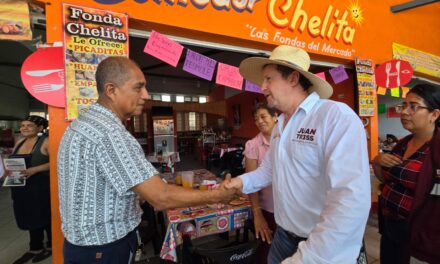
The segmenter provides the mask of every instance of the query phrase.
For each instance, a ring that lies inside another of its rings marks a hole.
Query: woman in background
[[[33,263],[39,262],[47,258],[51,255],[51,218],[49,174],[49,154],[48,137],[42,133],[48,127],[48,121],[44,118],[37,116],[30,116],[21,122],[20,132],[24,139],[18,141],[10,158],[24,158],[25,160],[27,169],[21,173],[26,180],[26,185],[22,187],[11,187],[11,193],[15,218],[18,226],[21,229],[29,231],[30,239],[30,250],[14,262],[14,264],[22,264],[32,259]],[[47,248],[43,246],[44,236],[44,232],[46,232],[47,238]]]
[[[384,153],[390,153],[393,148],[394,148],[398,141],[397,137],[391,134],[387,134],[386,136],[386,140],[383,143],[382,149]]]
[[[401,114],[401,122],[403,127],[412,133],[399,141],[389,154],[381,153],[374,160],[374,169],[376,176],[383,184],[379,200],[379,230],[381,234],[380,262],[384,264],[419,263],[440,263],[440,130],[439,126],[440,120],[440,88],[429,85],[417,85],[408,92],[404,102],[396,107],[396,111]]]
[[[254,219],[254,225],[256,238],[265,242],[260,245],[257,255],[258,263],[267,263],[267,258],[272,240],[272,235],[275,231],[276,225],[274,217],[274,211],[272,186],[269,186],[256,193],[250,194]],[[260,132],[257,136],[247,142],[244,150],[246,172],[255,170],[261,163],[269,147],[272,130],[277,121],[277,116],[275,110],[264,104],[257,104],[254,109],[253,114],[256,126],[257,126]]]

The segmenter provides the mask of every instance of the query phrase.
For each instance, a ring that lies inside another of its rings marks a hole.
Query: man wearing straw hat
[[[269,58],[255,57],[245,59],[240,65],[240,71],[244,78],[260,85],[269,105],[282,112],[277,125],[273,130],[270,148],[260,167],[254,171],[233,179],[225,184],[226,188],[236,188],[246,193],[253,193],[272,183],[274,191],[274,208],[277,227],[268,258],[268,263],[290,263],[321,264],[325,263],[352,264],[356,262],[360,249],[371,202],[369,166],[365,132],[359,117],[345,104],[326,99],[332,95],[333,88],[324,80],[309,72],[310,60],[309,56],[304,50],[290,46],[280,46],[274,49]]]

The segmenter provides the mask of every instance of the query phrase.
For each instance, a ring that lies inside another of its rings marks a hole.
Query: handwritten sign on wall
[[[335,84],[337,84],[349,78],[343,66],[339,66],[335,68],[329,70],[329,72]]]
[[[259,93],[262,93],[261,87],[247,80],[245,80],[245,90],[247,91]]]
[[[241,90],[243,82],[243,78],[239,72],[239,68],[237,67],[221,63],[219,63],[218,66],[217,70],[216,83],[230,87],[236,89]]]
[[[199,77],[210,81],[212,79],[215,68],[215,66],[217,62],[215,60],[203,55],[188,49],[187,52],[183,68],[184,71],[191,73]]]
[[[183,50],[183,46],[176,42],[157,32],[153,31],[150,36],[144,49],[144,52],[153,56],[175,67],[176,67],[180,58],[181,54]]]

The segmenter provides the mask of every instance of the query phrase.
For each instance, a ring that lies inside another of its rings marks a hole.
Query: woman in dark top
[[[46,119],[38,116],[30,116],[21,122],[20,132],[24,139],[18,141],[10,158],[24,158],[25,160],[27,169],[21,173],[26,180],[26,185],[23,187],[12,187],[11,191],[14,213],[17,225],[21,229],[29,231],[30,237],[30,250],[13,263],[18,264],[25,263],[30,260],[34,263],[41,261],[47,258],[51,255],[51,227],[49,169],[49,156],[48,137],[42,133],[47,127],[48,123]],[[44,236],[44,232],[46,232],[47,238],[47,248],[43,246]]]
[[[397,137],[391,134],[387,134],[386,136],[386,140],[383,142],[382,151],[385,153],[390,153],[393,148],[394,148],[398,141]]]
[[[379,154],[374,160],[374,169],[376,176],[383,183],[379,200],[379,229],[381,237],[380,263],[385,264],[390,263],[394,264],[407,263],[418,260],[424,263],[440,263],[440,191],[439,187],[440,181],[440,131],[439,127],[440,119],[440,88],[429,85],[416,85],[407,95],[404,102],[396,107],[396,111],[401,114],[401,122],[403,127],[412,133],[399,141],[389,154]]]

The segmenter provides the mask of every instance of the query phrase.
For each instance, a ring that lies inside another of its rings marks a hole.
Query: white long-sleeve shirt
[[[273,132],[269,151],[258,170],[240,176],[243,182],[243,193],[252,193],[272,183],[274,191],[275,220],[280,227],[302,237],[307,237],[306,241],[300,243],[297,251],[293,256],[286,259],[283,263],[323,264],[321,263],[354,264],[359,253],[371,203],[369,165],[365,131],[359,117],[345,104],[329,100],[320,99],[316,93],[312,93],[301,103],[283,130],[284,115],[279,116],[278,123]]]

